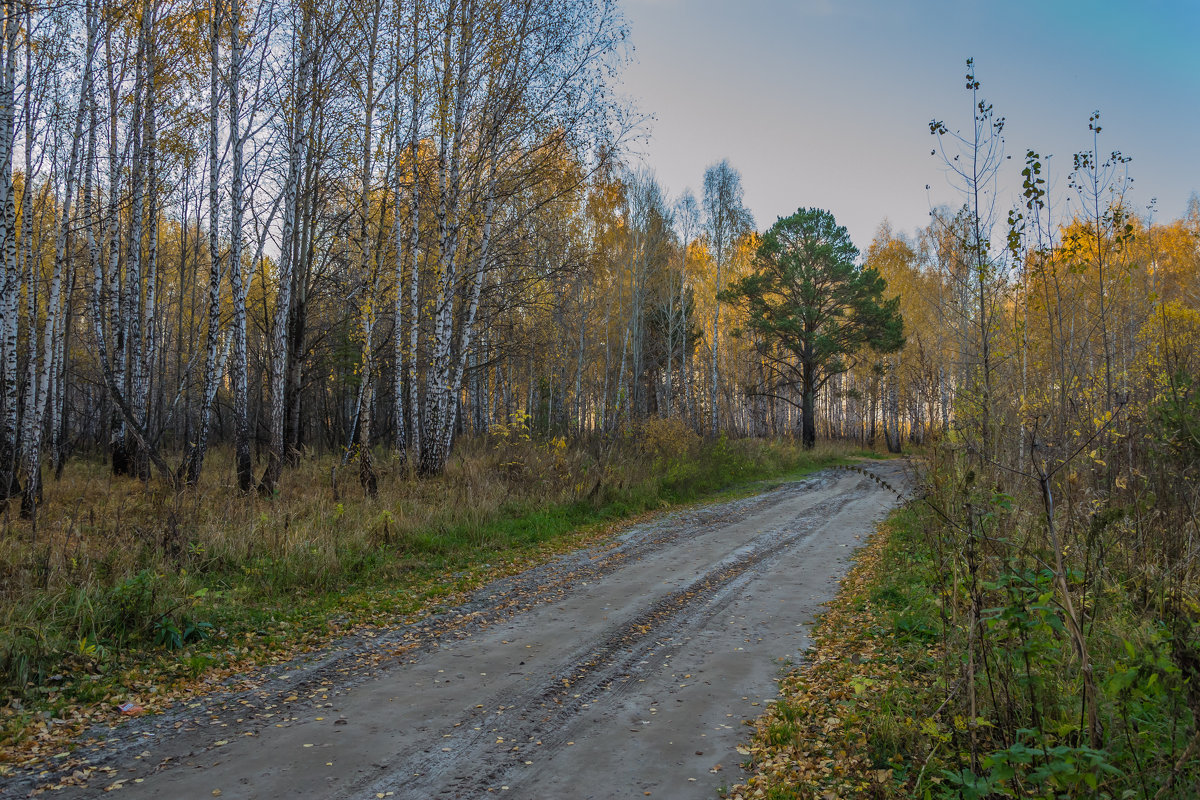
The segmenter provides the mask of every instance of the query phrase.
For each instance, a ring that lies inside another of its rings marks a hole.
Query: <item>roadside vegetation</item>
[[[259,661],[279,660],[360,626],[401,624],[449,605],[474,587],[610,533],[616,524],[643,513],[694,500],[757,480],[793,474],[834,462],[850,451],[830,446],[807,452],[798,443],[751,440],[703,440],[677,420],[654,420],[625,437],[570,444],[560,438],[533,439],[519,422],[490,439],[464,442],[439,479],[416,479],[404,468],[381,461],[379,493],[374,499],[343,479],[333,458],[308,458],[288,474],[286,489],[276,500],[248,498],[237,493],[232,455],[218,452],[211,475],[227,477],[227,484],[206,483],[193,493],[148,492],[140,481],[113,482],[103,465],[76,461],[67,469],[36,529],[9,514],[0,551],[0,679],[6,695],[0,748],[7,758],[55,741],[97,718],[116,718],[118,703],[135,702],[149,710]]]
[[[958,376],[941,435],[924,453],[917,497],[885,527],[865,553],[824,621],[807,664],[785,681],[782,699],[759,724],[751,754],[755,775],[735,797],[1099,798],[1157,800],[1200,797],[1200,386],[1194,376],[1200,373],[1200,206],[1194,203],[1185,221],[1155,226],[1125,206],[1129,157],[1101,150],[1100,113],[1089,118],[1090,147],[1074,156],[1069,182],[1077,215],[1058,220],[1045,158],[1029,150],[1024,161],[1023,190],[1003,232],[995,229],[996,179],[1003,166],[1003,120],[983,98],[971,61],[967,64],[972,123],[961,132],[936,119],[929,126],[945,165],[964,191],[963,209],[943,222],[938,256],[903,284],[930,288],[901,298],[911,348],[944,341],[950,371]],[[886,275],[920,258],[904,239],[894,239],[869,253]],[[1003,233],[1008,248],[998,252],[991,243]]]
[[[726,794],[731,798],[1178,798],[1194,798],[1200,788],[1200,737],[1197,733],[1197,637],[1194,592],[1154,564],[1171,529],[1158,529],[1154,546],[1146,548],[1149,523],[1170,501],[1149,508],[1145,490],[1125,495],[1132,520],[1111,517],[1088,532],[1092,576],[1073,568],[1069,582],[1073,592],[1088,582],[1086,644],[1094,694],[1090,694],[1055,585],[1054,570],[1030,549],[1024,559],[996,560],[996,550],[1024,538],[1015,525],[1024,518],[1017,503],[1035,504],[1037,497],[996,497],[973,544],[943,518],[935,493],[895,511],[862,551],[815,631],[813,646],[799,666],[784,677],[778,701],[757,721],[746,764],[751,776]],[[937,489],[948,464],[935,464],[924,489]],[[1146,577],[1156,572],[1165,579],[1154,589]]]

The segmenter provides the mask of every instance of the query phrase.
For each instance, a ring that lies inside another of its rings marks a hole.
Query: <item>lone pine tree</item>
[[[800,387],[803,444],[810,448],[815,442],[815,396],[831,378],[852,368],[857,353],[868,347],[878,353],[894,352],[904,345],[903,322],[898,310],[898,298],[883,300],[886,283],[876,270],[857,264],[858,251],[846,231],[827,210],[800,208],[795,214],[778,220],[765,235],[754,257],[754,272],[740,279],[720,295],[723,301],[742,306],[747,313],[743,331],[755,334],[762,344],[760,352],[766,366],[766,382],[750,391],[791,401],[780,389]]]

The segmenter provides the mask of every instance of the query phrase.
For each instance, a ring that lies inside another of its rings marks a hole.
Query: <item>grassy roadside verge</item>
[[[378,501],[352,497],[320,478],[327,464],[301,465],[279,501],[234,497],[225,492],[197,494],[182,511],[175,500],[138,498],[131,488],[123,499],[95,477],[75,481],[82,498],[54,523],[45,523],[36,540],[23,531],[5,530],[2,567],[24,579],[21,592],[10,583],[0,626],[0,660],[8,698],[0,714],[0,774],[59,755],[87,724],[118,718],[117,704],[132,701],[151,712],[257,665],[278,662],[363,627],[404,624],[454,604],[485,582],[529,568],[567,550],[599,541],[638,516],[675,505],[755,493],[757,481],[801,474],[845,458],[847,450],[829,447],[807,454],[791,443],[690,441],[673,430],[651,431],[599,457],[562,442],[501,441],[467,453],[438,481],[416,481],[400,472],[385,476]],[[86,526],[76,508],[89,502],[86,490],[110,492]]]
[[[914,796],[900,790],[926,766],[914,754],[927,754],[937,731],[922,723],[922,710],[935,694],[942,671],[938,645],[940,626],[928,559],[919,530],[919,517],[910,506],[894,511],[859,552],[839,591],[813,632],[813,644],[803,663],[781,680],[779,699],[757,720],[747,763],[752,776],[726,793],[731,800],[802,798],[881,798]]]

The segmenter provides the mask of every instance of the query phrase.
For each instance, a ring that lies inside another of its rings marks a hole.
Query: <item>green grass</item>
[[[964,682],[968,648],[966,625],[949,608],[948,581],[934,544],[938,518],[921,504],[911,504],[891,515],[888,541],[863,590],[849,599],[853,608],[875,620],[870,636],[875,662],[893,665],[883,691],[871,694],[853,717],[863,736],[858,750],[875,769],[891,769],[891,780],[878,796],[946,798],[1122,798],[1195,796],[1198,760],[1187,760],[1172,787],[1169,779],[1195,732],[1178,669],[1171,663],[1169,633],[1145,622],[1117,583],[1092,601],[1105,612],[1094,617],[1089,637],[1106,739],[1103,748],[1091,749],[1081,727],[1078,665],[1073,660],[1048,586],[1029,576],[991,581],[983,589],[984,645],[975,644],[975,725],[970,724],[969,684]],[[1006,714],[1039,720],[1006,734]],[[972,737],[978,756],[973,770],[970,755]],[[842,676],[853,687],[855,676]]]

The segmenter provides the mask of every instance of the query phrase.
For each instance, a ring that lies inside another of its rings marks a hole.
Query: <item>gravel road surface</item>
[[[780,672],[806,649],[811,621],[833,594],[853,552],[896,501],[895,495],[857,471],[827,470],[755,497],[678,511],[628,529],[611,541],[483,588],[466,604],[416,626],[350,638],[321,653],[271,670],[250,688],[235,686],[173,711],[121,725],[87,755],[100,770],[88,786],[54,793],[61,797],[180,798],[538,798],[710,798],[742,777],[736,746],[750,737],[742,722],[755,719],[775,696]],[[903,462],[870,463],[867,468],[899,489],[905,485]],[[25,796],[32,784],[28,776],[0,789],[0,796]]]

